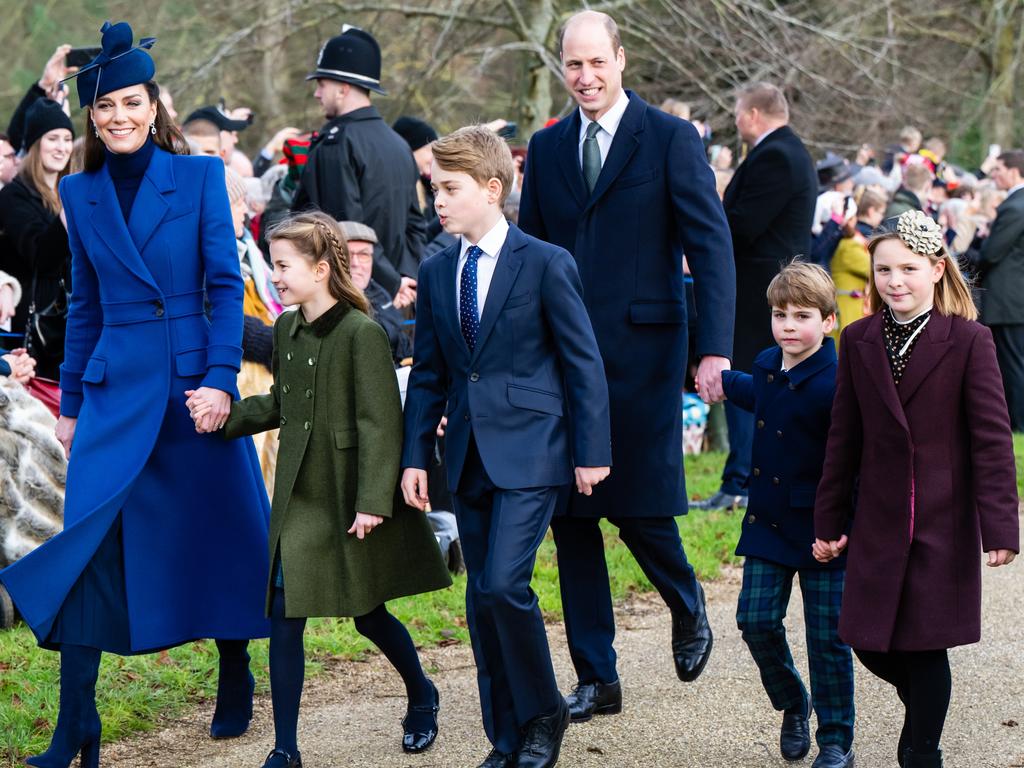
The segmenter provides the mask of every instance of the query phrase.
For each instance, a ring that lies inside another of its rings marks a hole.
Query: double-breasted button
[[[776,433],[777,438],[782,438],[783,436],[783,432],[780,430],[779,429]]]
[[[478,373],[474,372],[470,374],[469,379],[471,382],[475,382],[479,381],[480,377]]]
[[[756,522],[756,516],[752,514],[748,516],[747,520],[748,524],[752,524]]]
[[[286,355],[286,360],[291,361],[293,358],[293,354],[290,350]]]
[[[309,359],[308,357],[308,365],[310,366],[314,366],[316,361],[314,357],[310,357]]]
[[[774,380],[774,375],[772,374],[768,374],[766,378],[767,383],[772,383]]]
[[[290,391],[290,385],[286,384],[285,383],[282,387],[282,392],[287,395]]]
[[[756,423],[757,428],[760,429],[764,427],[765,425],[765,421],[761,419],[758,419]]]
[[[311,423],[309,421],[305,421],[304,424],[304,430],[309,431],[311,427]]]
[[[154,303],[155,308],[154,316],[160,317],[164,316],[165,312],[164,304],[162,300],[156,300]]]
[[[755,467],[753,470],[753,473],[755,477],[760,475],[761,471],[760,468]]]
[[[287,423],[287,417],[282,416],[280,420],[280,425],[284,427]]]
[[[313,396],[313,392],[312,390],[307,388],[305,391],[305,397],[310,400]]]
[[[780,483],[780,479],[777,477],[773,477],[772,479],[772,483],[775,485],[779,485]]]

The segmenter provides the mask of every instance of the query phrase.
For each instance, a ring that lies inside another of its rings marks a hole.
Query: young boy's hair
[[[788,305],[816,308],[820,311],[823,319],[837,312],[836,288],[829,274],[820,266],[796,260],[782,268],[778,275],[773,278],[767,290],[767,299],[770,306],[784,308]]]
[[[502,183],[502,193],[498,203],[500,207],[512,189],[515,167],[507,142],[492,130],[482,125],[471,125],[459,129],[437,140],[432,146],[433,156],[439,167],[447,171],[466,173],[484,187],[490,179],[495,178]]]

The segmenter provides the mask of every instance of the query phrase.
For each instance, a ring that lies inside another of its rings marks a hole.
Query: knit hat
[[[355,241],[366,242],[374,244],[378,244],[378,239],[374,229],[367,225],[360,222],[350,221],[340,221],[339,225],[346,241]]]
[[[424,121],[418,118],[410,116],[402,116],[396,120],[392,127],[408,144],[413,152],[437,140],[438,135],[434,128]]]
[[[74,129],[71,120],[64,112],[60,104],[47,98],[41,98],[34,102],[28,110],[25,116],[25,126],[23,137],[22,149],[27,152],[41,137],[51,130],[62,129],[68,129],[74,137]]]
[[[234,202],[238,200],[244,200],[246,195],[246,187],[243,179],[237,172],[230,168],[225,167],[225,178],[229,202]]]
[[[156,42],[156,38],[142,38],[137,47],[132,47],[133,31],[126,21],[114,24],[107,20],[102,27],[101,52],[88,64],[70,77],[77,78],[80,107],[84,108],[91,105],[101,96],[126,87],[151,81],[155,74],[155,64],[146,50]]]

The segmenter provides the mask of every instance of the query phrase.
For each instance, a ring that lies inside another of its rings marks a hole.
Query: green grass
[[[120,739],[134,732],[149,730],[215,694],[217,655],[213,644],[205,641],[173,649],[165,656],[121,657],[105,655],[98,688],[106,742]],[[58,655],[37,649],[30,632],[24,626],[0,634],[0,765],[12,766],[20,757],[45,749],[55,721],[58,701]],[[465,577],[457,577],[452,589],[392,602],[388,607],[408,626],[418,646],[468,641],[464,612]],[[678,519],[689,558],[702,579],[714,579],[723,563],[739,562],[732,554],[740,525],[736,513],[694,513]],[[372,647],[356,632],[351,620],[311,620],[306,636],[307,674],[316,675],[332,662],[362,658]],[[603,523],[607,558],[614,599],[621,600],[636,592],[651,591],[651,585],[608,523]],[[533,584],[546,619],[561,619],[556,553],[549,536],[539,551]],[[687,487],[691,497],[704,497],[716,491],[724,456],[718,453],[686,458]],[[267,642],[250,643],[259,692],[267,692]],[[1019,493],[1024,497],[1024,435],[1014,435]]]

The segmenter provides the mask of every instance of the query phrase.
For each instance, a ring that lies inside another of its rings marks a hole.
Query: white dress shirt
[[[616,131],[629,102],[629,98],[623,89],[615,104],[602,116],[596,121],[601,128],[596,134],[596,138],[600,151],[602,166],[605,162]],[[579,138],[578,154],[581,170],[582,164],[583,143],[586,137],[587,128],[593,121],[588,118],[580,107],[581,127]]]
[[[771,134],[779,129],[779,127],[776,127],[769,130],[760,135],[754,143],[752,148],[757,146],[761,143]]]
[[[1018,191],[1024,188],[1024,181],[1022,183],[1014,186],[1007,190],[1006,197],[1009,197]]]
[[[477,263],[477,301],[478,317],[482,315],[489,288],[501,249],[507,237],[509,225],[505,218],[501,216],[493,227],[476,244],[482,251]],[[467,260],[467,251],[473,245],[463,234],[460,238],[460,252],[457,268],[455,289],[457,317],[461,311],[460,290],[462,272]]]

